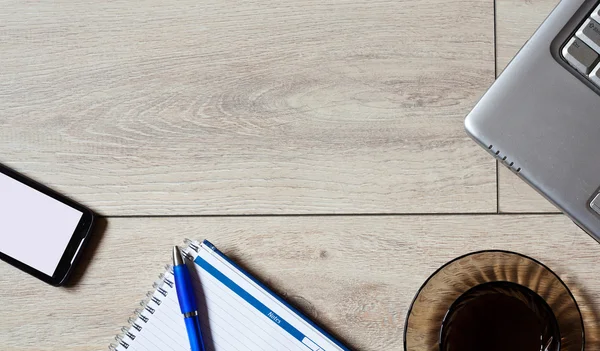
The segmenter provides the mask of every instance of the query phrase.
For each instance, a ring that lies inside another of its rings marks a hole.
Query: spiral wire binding
[[[143,325],[149,321],[151,317],[155,312],[157,307],[161,305],[162,299],[170,293],[169,289],[173,289],[174,285],[173,272],[173,265],[166,264],[164,273],[159,274],[159,280],[154,282],[152,285],[153,290],[147,292],[145,298],[140,303],[141,308],[134,309],[133,316],[128,318],[128,325],[121,328],[121,333],[115,336],[116,343],[111,343],[108,348],[111,351],[116,351],[119,345],[126,349],[129,348],[129,342],[135,340],[137,334],[143,329]],[[190,251],[191,250],[198,252],[200,247],[200,243],[186,238],[184,241],[186,248],[182,251],[186,257],[191,260],[193,256]]]

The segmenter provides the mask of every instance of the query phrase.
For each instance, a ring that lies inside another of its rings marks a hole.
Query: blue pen
[[[179,248],[176,245],[173,249],[173,267],[176,290],[181,311],[183,315],[191,348],[192,351],[206,351],[201,331],[197,305],[189,271],[182,258]]]

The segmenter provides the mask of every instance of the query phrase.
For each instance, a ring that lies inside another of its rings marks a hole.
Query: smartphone
[[[56,287],[64,284],[76,264],[89,237],[94,223],[95,215],[91,210],[24,176],[0,164],[0,259]]]

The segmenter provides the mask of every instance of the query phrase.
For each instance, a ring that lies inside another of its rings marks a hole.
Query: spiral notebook
[[[191,273],[199,304],[199,312],[207,351],[231,351],[260,350],[319,351],[350,350],[344,346],[244,271],[207,241],[202,243],[187,241],[187,246],[183,251],[187,258],[186,263]],[[168,266],[165,273],[160,275],[161,280],[154,285],[155,289],[142,304],[143,308],[136,310],[136,316],[130,319],[130,326],[123,328],[123,333],[116,337],[117,343],[110,345],[109,349],[117,351],[189,351],[190,348],[183,319],[179,307],[173,279],[172,267]]]

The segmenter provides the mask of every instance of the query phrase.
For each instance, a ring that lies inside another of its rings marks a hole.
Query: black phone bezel
[[[92,228],[95,221],[95,215],[90,209],[47,187],[1,164],[0,165],[0,173],[16,180],[70,207],[82,212],[82,216],[72,235],[66,248],[52,276],[46,274],[12,257],[0,252],[0,259],[33,276],[53,286],[59,286],[64,284],[71,273],[89,239]]]

